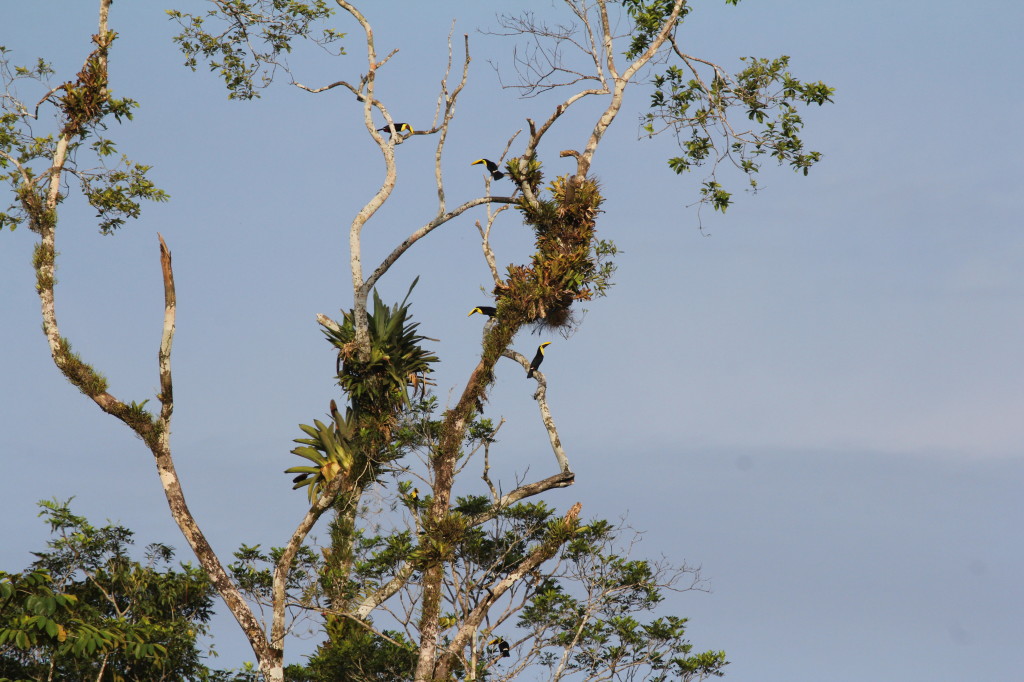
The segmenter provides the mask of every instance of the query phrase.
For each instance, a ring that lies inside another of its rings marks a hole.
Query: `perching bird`
[[[488,645],[497,645],[499,651],[502,657],[510,657],[510,646],[507,641],[500,637],[497,637],[488,642]]]
[[[496,313],[496,307],[488,306],[478,306],[471,310],[468,316],[470,316],[475,313],[479,313],[486,316],[490,318],[494,317]]]
[[[418,500],[419,495],[418,490],[417,488],[413,488],[408,495],[408,499],[414,502]]]
[[[530,366],[527,376],[527,378],[531,378],[536,370],[538,369],[544,358],[545,350],[546,346],[550,345],[552,342],[544,342],[539,346]]]
[[[481,158],[471,163],[471,165],[484,164],[486,168],[494,180],[501,180],[506,174],[498,170],[498,165],[494,162],[484,158]]]
[[[401,134],[407,132],[411,134],[415,132],[409,123],[401,122],[394,122],[394,127],[395,131]],[[390,127],[386,125],[384,127],[376,129],[379,132],[386,132],[390,133]]]

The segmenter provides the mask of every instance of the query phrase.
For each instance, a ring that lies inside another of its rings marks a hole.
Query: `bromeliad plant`
[[[320,495],[324,486],[340,474],[351,480],[355,469],[358,451],[354,443],[355,430],[350,408],[343,415],[338,409],[334,399],[330,405],[332,418],[327,424],[315,419],[312,426],[303,424],[299,427],[310,437],[295,439],[299,446],[293,449],[292,453],[309,460],[313,465],[293,466],[285,472],[298,474],[293,480],[294,484],[293,489],[308,487],[309,499],[311,503]]]
[[[333,399],[330,406],[331,419],[327,424],[315,419],[313,425],[299,425],[308,437],[294,440],[300,445],[291,452],[308,460],[313,464],[291,467],[285,472],[296,474],[294,489],[308,487],[310,501],[317,498],[324,485],[342,474],[348,482],[342,488],[347,492],[365,487],[378,478],[383,464],[401,455],[401,451],[389,446],[403,412],[412,407],[412,396],[425,392],[431,367],[439,359],[419,345],[428,338],[417,333],[419,324],[410,321],[409,300],[415,280],[402,302],[393,306],[385,305],[375,290],[373,312],[368,314],[371,345],[367,357],[360,357],[355,340],[354,313],[345,311],[341,325],[326,320],[322,322],[326,338],[338,351],[337,374],[338,383],[351,401],[351,406],[342,413]]]
[[[409,297],[419,278],[410,287],[402,302],[390,307],[383,303],[377,292],[373,292],[373,311],[368,313],[370,347],[368,353],[360,353],[356,342],[355,315],[353,311],[345,312],[342,324],[335,326],[324,325],[324,332],[330,342],[338,351],[337,375],[338,383],[351,400],[353,410],[360,422],[360,427],[377,427],[390,434],[399,413],[411,405],[409,387],[413,387],[413,393],[425,390],[432,363],[439,359],[420,345],[429,338],[418,334],[419,323],[410,322]],[[366,423],[368,417],[376,423]]]

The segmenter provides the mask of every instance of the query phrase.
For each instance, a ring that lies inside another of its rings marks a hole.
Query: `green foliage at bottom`
[[[417,649],[399,632],[384,632],[386,638],[374,633],[362,624],[353,620],[328,614],[326,618],[326,628],[330,637],[309,660],[306,668],[290,667],[286,679],[304,682],[391,682],[411,679],[416,663]]]
[[[95,680],[99,682],[118,682],[130,680],[241,682],[246,679],[231,672],[211,670],[204,665],[197,638],[206,633],[213,606],[213,590],[203,572],[185,563],[172,568],[173,549],[162,544],[148,545],[144,563],[129,558],[133,531],[111,523],[99,529],[70,511],[67,501],[39,503],[54,536],[30,567],[19,573],[0,572],[0,680]]]

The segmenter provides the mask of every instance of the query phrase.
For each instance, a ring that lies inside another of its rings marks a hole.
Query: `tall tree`
[[[786,59],[749,59],[738,73],[684,51],[678,29],[692,8],[683,0],[565,0],[566,21],[548,24],[531,14],[502,17],[502,33],[529,40],[533,48],[515,60],[522,93],[564,92],[552,109],[526,121],[528,132],[517,148],[515,134],[497,160],[480,160],[488,174],[483,195],[449,207],[442,165],[459,98],[469,83],[470,42],[464,38],[458,63],[450,40],[434,118],[428,127],[396,121],[376,88],[381,79],[402,78],[388,68],[394,51],[380,52],[370,18],[348,0],[297,2],[274,0],[211,0],[207,13],[169,12],[183,27],[177,39],[192,69],[204,62],[221,75],[232,99],[253,99],[281,73],[307,92],[348,91],[381,158],[381,185],[353,215],[347,229],[353,300],[339,319],[318,318],[337,355],[338,400],[297,439],[294,486],[308,492],[309,508],[283,546],[267,554],[244,546],[231,566],[214,553],[187,505],[171,454],[170,427],[175,402],[170,361],[177,305],[170,250],[159,238],[166,311],[159,353],[159,410],[113,396],[101,374],[77,355],[59,329],[54,306],[55,238],[63,187],[75,179],[100,216],[100,230],[112,232],[140,213],[139,200],[167,198],[146,177],[147,167],[135,163],[89,172],[82,160],[90,149],[102,159],[114,153],[114,144],[103,136],[108,119],[129,119],[134,102],[109,95],[106,66],[116,34],[108,28],[109,0],[102,0],[95,48],[75,80],[43,89],[42,96],[23,103],[11,87],[20,79],[46,82],[53,72],[45,62],[24,69],[2,62],[7,86],[0,138],[0,158],[14,197],[0,224],[25,224],[40,237],[33,260],[45,334],[55,365],[73,385],[139,436],[152,453],[170,510],[203,569],[245,632],[266,680],[281,680],[289,618],[310,608],[323,611],[329,640],[318,659],[326,669],[393,664],[417,681],[486,676],[510,651],[524,652],[519,666],[535,661],[554,666],[557,676],[643,670],[655,677],[671,669],[681,676],[718,674],[725,658],[713,652],[691,657],[678,618],[641,624],[631,616],[635,608],[653,607],[674,575],[605,551],[612,534],[602,523],[581,523],[579,503],[559,514],[535,497],[574,484],[575,477],[547,401],[542,346],[533,362],[510,348],[522,329],[567,333],[578,325],[577,306],[607,293],[617,248],[596,232],[604,195],[592,171],[605,132],[618,120],[626,90],[649,79],[651,108],[643,123],[650,136],[666,133],[680,144],[667,163],[678,172],[704,167],[699,199],[724,212],[732,199],[717,177],[724,161],[738,168],[753,186],[762,160],[770,157],[804,172],[820,158],[802,143],[799,106],[829,102],[830,87],[793,78]],[[439,414],[429,391],[433,354],[411,317],[411,297],[389,306],[376,295],[375,287],[412,246],[462,216],[476,213],[482,252],[494,282],[479,358],[449,408]],[[555,461],[548,476],[507,486],[490,478],[489,451],[499,427],[485,413],[500,359],[520,364],[530,380]],[[364,239],[398,183],[397,147],[421,135],[433,138],[436,206],[424,209],[423,221],[376,264],[364,265]],[[284,58],[305,39],[331,50],[344,37],[329,24],[336,12],[354,28],[367,58],[362,75],[321,85],[304,85]],[[557,153],[576,162],[572,172],[545,180],[546,135],[583,101],[596,102],[597,116],[578,132],[578,146]],[[490,237],[495,221],[516,215],[534,234],[534,253],[500,271]],[[406,525],[380,534],[380,517],[367,518],[366,492],[389,496]],[[587,596],[568,593],[557,572],[567,561],[582,580],[594,569],[609,582],[583,582]],[[331,531],[322,562],[303,542],[325,514]],[[458,498],[455,486],[471,463],[482,468],[484,490]],[[30,128],[42,107],[52,107],[60,122],[56,133],[38,138]],[[516,625],[532,644],[494,631]],[[261,604],[270,610],[269,633],[254,612]],[[507,194],[491,193],[508,175]]]

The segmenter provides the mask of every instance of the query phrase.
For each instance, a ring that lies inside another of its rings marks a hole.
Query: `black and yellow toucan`
[[[530,366],[527,376],[527,378],[531,378],[536,370],[538,369],[544,358],[545,348],[552,343],[550,342],[544,342],[539,346]]]
[[[486,168],[494,180],[501,180],[506,174],[498,170],[498,165],[494,162],[485,158],[481,158],[471,163],[471,165],[484,164]]]
[[[488,645],[497,645],[499,651],[502,657],[510,657],[510,646],[507,641],[500,637],[497,637],[488,642]]]
[[[408,499],[414,502],[419,499],[419,493],[417,488],[413,488],[408,494]]]
[[[407,123],[403,122],[394,122],[394,128],[396,132],[401,133],[399,134],[408,132],[410,134],[415,133],[411,125]],[[386,125],[384,127],[376,129],[379,132],[386,132],[390,133],[390,127]]]
[[[468,315],[470,316],[476,313],[479,313],[486,316],[490,318],[494,317],[496,313],[496,308],[491,306],[479,306],[472,309]]]

